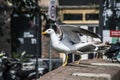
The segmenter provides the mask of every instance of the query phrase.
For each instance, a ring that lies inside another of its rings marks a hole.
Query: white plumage
[[[70,25],[56,25],[60,33],[58,34],[52,29],[51,28],[47,29],[44,33],[43,31],[42,34],[49,34],[50,36],[51,41],[53,48],[60,52],[69,53],[76,53],[78,52],[83,53],[87,51],[94,50],[98,49],[97,48],[97,46],[93,43],[97,42],[101,42],[100,41],[99,35],[96,34],[87,30],[83,29],[78,26]],[[87,40],[85,41],[84,42],[82,38],[83,36],[87,36],[86,37]],[[91,41],[90,38],[87,38],[88,36],[91,37]]]
[[[44,32],[41,34],[49,34],[50,36],[50,37],[52,44],[53,48],[57,50],[58,51],[62,52],[69,53],[75,52],[81,49],[82,48],[86,48],[84,47],[89,46],[94,50],[96,47],[94,44],[94,41],[90,40],[92,41],[82,41],[82,37],[86,35],[89,36],[91,36],[95,38],[99,38],[100,37],[96,34],[84,29],[80,28],[76,26],[70,25],[62,25],[58,26],[60,31],[58,32],[61,32],[58,36],[57,32],[56,34],[54,30],[50,28],[51,29],[48,29]],[[94,49],[93,48],[94,45]]]

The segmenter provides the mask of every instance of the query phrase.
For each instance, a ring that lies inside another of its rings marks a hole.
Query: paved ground
[[[87,60],[81,61],[81,64],[78,64],[72,63],[64,67],[60,66],[62,67],[57,68],[57,69],[50,72],[41,77],[39,80],[120,80],[120,64],[116,63],[112,63],[109,61],[97,59],[92,59],[94,60]]]

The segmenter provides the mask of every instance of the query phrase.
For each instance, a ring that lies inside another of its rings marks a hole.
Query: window
[[[94,33],[98,33],[99,31],[99,30],[98,26],[88,26],[88,30]]]
[[[64,14],[64,20],[82,20],[82,14]]]
[[[99,14],[86,14],[85,16],[86,20],[99,20]]]

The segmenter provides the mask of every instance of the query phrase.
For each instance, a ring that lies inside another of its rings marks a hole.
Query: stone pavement
[[[118,63],[113,63],[110,61],[103,60],[101,59],[102,60],[98,59],[94,59],[90,60],[86,60],[80,62],[82,63],[79,64],[71,63],[64,67],[62,66],[46,74],[39,79],[40,80],[120,80],[120,64]]]

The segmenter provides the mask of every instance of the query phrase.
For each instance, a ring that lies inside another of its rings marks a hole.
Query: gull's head
[[[54,33],[54,30],[52,29],[48,29],[45,31],[41,33],[44,34],[50,34]]]

